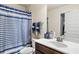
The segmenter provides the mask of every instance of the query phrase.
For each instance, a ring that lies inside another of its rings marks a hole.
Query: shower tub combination
[[[2,53],[6,54],[4,53],[11,53],[12,54],[17,53],[21,53],[19,51],[24,48],[27,47],[29,48],[26,49],[31,49],[31,50],[33,49],[28,47],[29,46],[31,46],[31,12],[28,12],[13,8],[3,5],[0,4],[0,51],[1,55]]]

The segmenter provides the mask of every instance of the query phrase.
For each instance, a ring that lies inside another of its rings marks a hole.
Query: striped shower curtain
[[[31,31],[31,13],[29,12],[27,12],[13,8],[7,6],[1,5],[0,6],[0,53],[2,53],[8,50],[9,50],[20,47],[21,46],[26,46],[31,43],[31,34],[29,33],[31,33],[30,29]]]

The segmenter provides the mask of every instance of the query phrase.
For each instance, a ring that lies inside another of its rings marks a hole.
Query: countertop
[[[46,39],[42,38],[40,39],[33,39],[33,41],[41,44],[51,48],[64,53],[71,54],[79,54],[79,44],[78,43],[74,43],[69,41],[65,41],[65,39],[62,43],[61,41],[60,43],[67,45],[63,47],[62,45],[62,47],[54,45],[53,41],[54,42],[57,42],[55,38],[53,39]],[[59,43],[60,42],[58,42],[58,43]]]

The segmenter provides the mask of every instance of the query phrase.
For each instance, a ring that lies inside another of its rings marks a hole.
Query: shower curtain
[[[31,43],[31,12],[27,12],[13,8],[3,5],[0,5],[0,53],[2,53],[8,50],[9,50],[20,47],[21,46],[26,46]]]

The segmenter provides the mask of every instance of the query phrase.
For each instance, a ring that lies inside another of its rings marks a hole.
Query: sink
[[[58,47],[62,48],[66,48],[68,46],[62,42],[51,42],[52,44]]]

